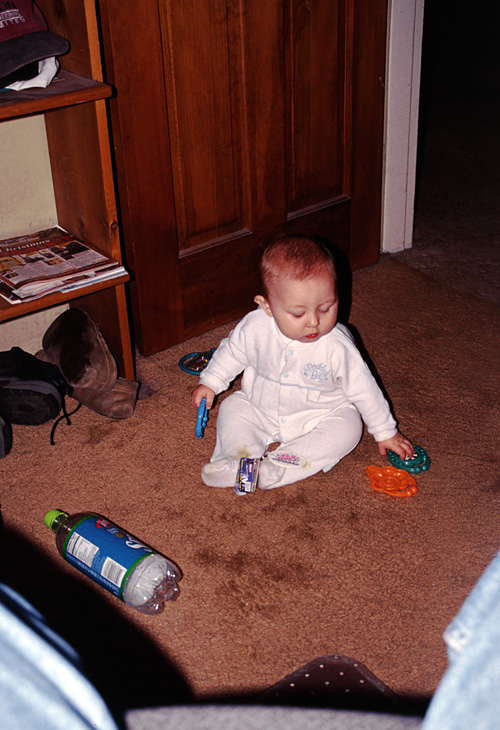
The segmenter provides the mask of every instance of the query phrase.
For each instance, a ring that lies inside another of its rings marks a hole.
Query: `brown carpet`
[[[404,697],[430,697],[447,665],[442,632],[499,546],[500,491],[498,451],[495,446],[500,427],[498,403],[498,367],[500,351],[500,308],[490,302],[457,292],[387,256],[377,264],[354,274],[351,318],[391,398],[402,430],[430,453],[431,469],[417,478],[418,492],[413,498],[395,498],[372,491],[364,472],[368,464],[384,465],[369,434],[333,471],[279,490],[239,498],[230,490],[207,489],[200,480],[200,466],[209,458],[215,442],[215,414],[210,418],[203,440],[194,436],[195,415],[189,399],[197,378],[182,372],[176,364],[183,354],[216,346],[229,325],[139,362],[140,378],[156,393],[138,403],[134,416],[128,421],[112,421],[82,407],[69,427],[62,422],[57,431],[55,447],[48,444],[51,425],[15,427],[12,453],[2,461],[1,509],[5,527],[1,577],[23,592],[82,653],[101,691],[128,707],[222,697],[239,698],[259,693],[318,656],[339,654],[359,660],[386,685]],[[53,536],[43,524],[44,512],[56,506],[70,512],[93,510],[105,515],[176,561],[184,573],[179,599],[157,617],[143,617],[83,578],[57,555]]]

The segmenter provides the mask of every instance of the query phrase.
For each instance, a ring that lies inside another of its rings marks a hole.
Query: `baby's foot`
[[[203,482],[208,486],[215,487],[230,487],[234,486],[237,470],[237,466],[234,460],[227,458],[222,458],[207,464],[202,467],[201,474]]]
[[[286,470],[280,466],[265,458],[260,464],[258,482],[258,487],[262,490],[267,490],[276,488],[282,486],[281,481]]]

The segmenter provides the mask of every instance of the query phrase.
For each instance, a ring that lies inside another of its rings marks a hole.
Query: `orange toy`
[[[417,492],[416,481],[407,471],[398,469],[391,466],[381,467],[371,465],[366,468],[366,472],[369,478],[371,487],[375,490],[383,492],[392,496],[403,497],[411,497]]]

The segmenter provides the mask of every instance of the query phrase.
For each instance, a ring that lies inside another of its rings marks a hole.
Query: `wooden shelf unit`
[[[62,0],[55,5],[51,0],[38,0],[38,4],[48,23],[50,30],[67,38],[71,45],[70,53],[60,59],[62,68],[47,89],[28,89],[22,92],[4,91],[0,92],[0,122],[28,116],[44,114],[58,221],[58,225],[122,263],[122,257],[118,226],[113,172],[105,100],[114,92],[110,86],[103,83],[98,32],[94,0]],[[31,302],[12,305],[4,301],[0,302],[0,322],[45,309],[66,302],[86,310],[99,327],[118,363],[120,375],[129,379],[136,378],[130,335],[125,284],[129,277],[125,276],[86,287],[71,293],[49,295]]]
[[[86,78],[60,69],[51,84],[45,89],[32,88],[21,91],[5,90],[0,93],[0,121],[6,120],[28,115],[43,113],[49,110],[107,98],[112,95],[113,91],[109,85],[95,80]]]

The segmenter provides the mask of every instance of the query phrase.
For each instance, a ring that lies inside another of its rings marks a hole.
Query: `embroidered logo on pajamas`
[[[292,468],[296,468],[306,466],[307,460],[302,456],[285,451],[275,451],[268,454],[268,459],[274,463],[279,465],[283,467]]]
[[[304,377],[309,378],[313,381],[317,381],[321,383],[327,381],[329,377],[330,372],[325,364],[321,363],[317,364],[308,363],[304,368]]]

